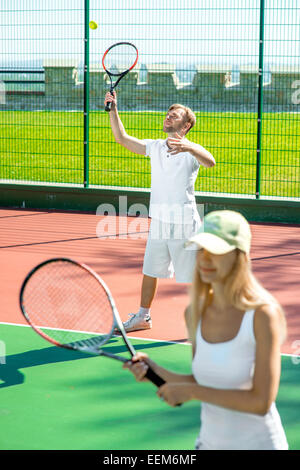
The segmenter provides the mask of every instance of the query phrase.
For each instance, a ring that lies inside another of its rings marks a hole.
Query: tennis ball
[[[94,21],[90,21],[89,23],[89,27],[94,30],[97,29],[98,26],[96,22]]]

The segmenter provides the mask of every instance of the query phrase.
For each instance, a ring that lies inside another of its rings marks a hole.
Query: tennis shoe
[[[150,315],[145,316],[141,314],[129,314],[130,319],[123,323],[126,332],[130,332],[134,331],[150,329],[152,328],[152,321]]]

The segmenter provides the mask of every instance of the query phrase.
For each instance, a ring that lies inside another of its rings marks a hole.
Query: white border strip
[[[144,341],[155,342],[153,341],[160,342],[170,344],[177,344],[190,345],[190,343],[186,342],[182,342],[170,341],[158,339],[147,338],[130,336],[129,339],[143,340]],[[13,326],[26,327],[33,328],[28,324],[22,324],[7,322],[0,322],[0,325],[6,325]],[[96,335],[100,333],[98,332],[90,332],[71,330],[77,333],[81,333],[92,334]],[[55,328],[45,327],[38,327],[41,328],[49,329],[50,330]],[[119,335],[113,335],[116,337],[122,337]],[[69,330],[64,330],[67,331]]]
[[[137,337],[130,336],[129,339],[134,339],[149,342],[157,342],[169,344],[174,344],[181,345],[190,346],[191,343],[187,341],[188,342],[182,342],[170,341],[158,339],[149,338]],[[32,328],[30,325],[7,322],[0,322],[0,325],[4,325],[15,326],[23,327]],[[298,358],[300,361],[300,355],[294,354],[285,353],[281,353],[281,356],[284,356],[294,358]],[[96,334],[94,335],[100,334],[97,332],[80,332],[78,333],[83,333]],[[120,337],[120,335],[115,335],[115,337]]]

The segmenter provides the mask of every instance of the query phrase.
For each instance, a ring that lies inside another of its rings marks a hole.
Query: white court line
[[[170,344],[177,344],[190,345],[190,343],[185,343],[173,341],[169,341],[165,340],[148,338],[136,337],[130,336],[129,339],[133,339],[146,341],[153,342],[160,342]],[[26,327],[33,328],[28,324],[22,324],[6,322],[0,322],[0,325],[18,326],[22,327]],[[67,330],[59,329],[62,331],[71,331],[75,333],[83,333],[88,334],[99,335],[99,332],[91,332],[72,330]],[[50,329],[48,330],[54,329],[59,330],[58,328],[44,327],[40,326],[37,328],[41,328]],[[113,337],[121,337],[121,335],[117,334],[119,335],[113,335]]]
[[[134,339],[142,341],[155,342],[159,342],[169,344],[174,344],[186,346],[190,346],[192,344],[188,342],[183,343],[183,342],[170,341],[158,339],[148,338],[136,337],[130,336],[129,339]],[[0,322],[0,325],[18,326],[32,328],[30,325],[14,323],[6,322]],[[281,356],[300,358],[300,355],[295,354],[281,353]],[[91,332],[75,331],[74,329],[74,332],[83,333],[94,334],[96,335],[100,333],[98,332]],[[112,337],[121,337],[121,335],[115,335]],[[45,327],[45,328],[50,329],[52,328]],[[69,330],[64,330],[67,331]]]

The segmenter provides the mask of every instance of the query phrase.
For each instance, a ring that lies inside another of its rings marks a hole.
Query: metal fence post
[[[261,144],[262,130],[263,108],[263,82],[264,60],[264,0],[260,0],[260,23],[259,46],[259,64],[258,91],[258,100],[257,107],[258,105],[257,116],[257,143],[256,174],[256,199],[260,199],[261,181]]]
[[[89,24],[89,0],[84,0],[84,6],[85,10],[84,15],[85,20],[84,31],[84,187],[89,187],[89,87]]]

